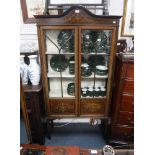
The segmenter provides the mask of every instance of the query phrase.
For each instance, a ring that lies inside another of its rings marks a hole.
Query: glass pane
[[[109,60],[110,52],[111,48],[112,30],[82,30],[82,34],[81,59],[81,97],[84,98],[86,97],[91,98],[98,98],[106,96],[108,76]]]
[[[101,53],[99,54],[108,54],[110,53],[112,34],[112,30],[82,30],[82,53],[90,53],[92,54],[96,52],[97,54]]]
[[[75,98],[75,65],[76,65],[74,57],[75,57],[74,44],[74,30],[46,30],[44,34],[45,38],[45,48],[46,52],[45,52],[47,60],[47,75],[49,83],[49,97],[57,97],[61,98],[68,97]]]

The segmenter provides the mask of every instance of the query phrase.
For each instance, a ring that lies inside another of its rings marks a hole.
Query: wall
[[[22,50],[23,45],[34,42],[38,47],[37,35],[37,31],[36,24],[24,24],[23,21],[22,17],[22,13],[21,12],[21,17],[20,21],[21,19],[20,32],[20,40],[21,52],[25,52],[25,48],[23,49]]]
[[[123,10],[124,4],[124,0],[110,0],[109,9],[109,14],[112,15],[118,15],[123,16]],[[121,35],[121,33],[122,17],[120,21],[119,34],[118,39],[124,39],[122,38],[126,39],[128,48],[131,48],[133,46],[132,39],[129,37],[121,37],[120,33]]]

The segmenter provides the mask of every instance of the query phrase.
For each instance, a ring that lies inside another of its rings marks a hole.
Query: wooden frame
[[[111,63],[109,66],[108,80],[107,83],[107,93],[106,97],[100,98],[101,99],[93,98],[85,99],[78,97],[79,99],[79,109],[81,109],[82,101],[86,100],[90,100],[89,102],[93,101],[97,102],[98,101],[102,101],[103,103],[105,102],[108,104],[105,104],[105,112],[104,110],[102,114],[98,114],[96,116],[98,115],[100,118],[100,116],[102,117],[103,116],[107,116],[110,109],[109,108],[110,101],[111,95],[112,86],[113,70],[114,66],[115,50],[115,46],[112,46],[111,50],[110,58],[109,59]],[[111,30],[113,31],[112,36],[112,45],[113,45],[116,40],[116,36],[117,32],[116,33],[116,28],[112,26],[99,25],[98,27],[98,25],[92,26],[89,25],[85,26],[79,26],[79,36],[80,34],[79,40],[80,44],[79,45],[79,56],[80,54],[79,62],[80,66],[81,64],[81,49],[82,49],[81,44],[82,40],[81,42],[82,36],[82,30]],[[79,80],[79,84],[81,84],[81,75],[79,74],[80,76]],[[80,93],[81,88],[79,85],[79,90],[78,90]],[[80,74],[81,72],[81,68],[79,68],[79,72]],[[83,116],[84,116],[81,112],[80,110],[80,115]]]
[[[73,30],[75,31],[75,35],[76,37],[74,39],[75,44],[75,48],[74,50],[77,50],[77,38],[78,32],[76,31],[78,31],[76,27],[74,26],[43,26],[39,29],[41,30],[38,30],[38,34],[41,39],[40,38],[40,42],[42,46],[42,48],[41,46],[42,52],[40,53],[41,57],[41,60],[42,64],[45,64],[40,66],[42,67],[42,72],[43,73],[42,78],[44,80],[42,80],[44,84],[45,85],[47,86],[48,85],[47,74],[46,76],[47,71],[46,62],[46,54],[44,53],[45,49],[44,39],[44,35],[43,35],[45,30],[59,30],[68,29]],[[44,94],[45,98],[45,102],[47,103],[46,112],[48,113],[52,112],[51,111],[49,100],[51,99],[49,96],[49,91],[48,87],[46,87],[45,88]],[[75,112],[77,115],[77,97],[76,97],[73,99],[70,100],[75,100]],[[78,79],[77,78],[78,74],[76,71],[75,75],[75,79],[76,87],[78,87],[77,84]],[[75,56],[74,54],[75,58],[76,64],[79,64],[77,63],[78,59],[77,60],[78,54],[77,56],[78,52],[76,51],[75,52]],[[61,98],[56,98],[52,97],[52,101],[56,100],[60,100],[62,98],[60,97]],[[67,101],[71,99],[69,99],[66,97],[67,98],[63,99]],[[74,115],[76,114],[72,115],[70,116],[72,117],[76,116]],[[75,96],[77,96],[77,91],[76,94]],[[76,65],[76,69],[77,71],[77,67]]]
[[[40,34],[39,32],[42,48],[40,49],[44,50],[40,53],[41,55],[41,59],[43,66],[42,64],[42,69],[43,77],[42,75],[44,85],[46,86],[45,89],[45,97],[47,105],[46,109],[47,113],[51,113],[51,104],[53,101],[56,102],[68,101],[69,102],[75,100],[75,113],[73,114],[65,115],[63,116],[59,114],[60,115],[55,115],[53,114],[50,116],[58,118],[59,117],[75,117],[80,115],[80,117],[84,117],[89,115],[88,114],[86,115],[81,114],[78,109],[81,109],[81,101],[85,101],[86,100],[91,102],[91,101],[95,102],[97,101],[99,102],[103,100],[103,102],[107,102],[108,104],[105,105],[105,111],[103,111],[103,114],[97,114],[93,116],[97,116],[100,117],[107,116],[108,114],[110,101],[111,95],[112,85],[113,73],[115,52],[115,46],[112,46],[110,60],[111,63],[109,67],[109,76],[107,84],[108,84],[107,91],[107,97],[105,98],[106,97],[99,99],[93,98],[85,99],[81,99],[79,95],[81,94],[79,93],[81,89],[76,83],[76,89],[77,87],[78,92],[76,92],[75,99],[66,98],[62,99],[61,97],[59,98],[53,98],[55,97],[50,98],[48,94],[49,94],[47,75],[47,70],[46,63],[47,65],[46,58],[46,54],[44,53],[45,49],[44,37],[43,34],[45,30],[54,30],[71,29],[75,30],[75,54],[76,62],[77,64],[81,64],[81,52],[79,52],[81,49],[81,45],[80,43],[78,48],[77,42],[80,42],[81,44],[81,36],[82,32],[81,31],[85,29],[96,30],[112,30],[113,32],[112,39],[112,43],[113,45],[116,40],[117,36],[115,35],[117,34],[116,27],[110,26],[101,26],[103,25],[96,26],[98,25],[92,26],[74,26],[64,26],[60,25],[62,26],[41,26],[40,29]],[[81,74],[80,76],[81,69],[76,66],[75,81],[79,84],[81,83]],[[80,36],[79,38],[78,36],[78,31]],[[80,78],[77,79],[77,77],[80,77]]]
[[[27,0],[20,0],[21,5],[21,9],[23,18],[23,22],[26,24],[32,23],[36,23],[36,21],[34,17],[33,16],[32,14],[30,17],[29,13],[30,15],[30,11],[35,10],[35,14],[38,15],[43,13],[43,11],[44,4],[42,4],[43,6],[39,5],[44,1],[42,0],[37,0],[38,2],[38,4],[36,8],[29,8],[27,4]],[[42,8],[42,13],[40,12],[39,11],[41,11]],[[31,2],[35,2],[37,1],[33,1]],[[38,11],[38,14],[37,12]]]
[[[123,14],[122,25],[121,32],[121,36],[126,37],[130,37],[134,36],[134,9],[133,4],[134,6],[134,0],[124,0],[124,9]]]

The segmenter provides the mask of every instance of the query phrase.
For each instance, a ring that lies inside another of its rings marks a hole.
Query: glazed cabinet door
[[[72,115],[70,116],[76,115],[77,107],[77,93],[78,89],[77,84],[77,44],[77,30],[75,27],[63,26],[44,26],[42,27],[41,28],[41,35],[42,41],[41,39],[42,50],[41,54],[43,71],[43,80],[45,88],[45,96],[47,104],[47,110],[49,114],[62,116],[63,115]]]
[[[97,27],[88,27],[90,26],[84,27],[84,26],[80,28],[80,38],[79,38],[81,43],[79,46],[80,57],[79,60],[79,66],[80,78],[79,82],[80,88],[79,86],[80,110],[80,115],[86,115],[90,116],[94,115],[105,116],[107,109],[111,84],[112,64],[114,50],[112,46],[113,42],[113,28]]]

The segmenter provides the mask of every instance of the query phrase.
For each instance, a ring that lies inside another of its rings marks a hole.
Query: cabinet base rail
[[[108,140],[108,133],[111,120],[110,117],[104,117],[102,118],[94,117],[92,118],[93,117],[89,118],[89,122],[82,122],[87,124],[88,123],[92,126],[94,126],[100,124],[101,124],[101,129],[103,132],[104,137],[107,142]],[[51,137],[52,129],[58,127],[63,127],[72,123],[75,123],[73,122],[75,119],[74,117],[71,121],[63,123],[60,123],[60,125],[54,125],[54,121],[55,119],[50,118],[46,118],[46,123],[45,121],[46,127],[46,136],[49,140],[53,137]],[[76,123],[78,123],[77,121]]]

